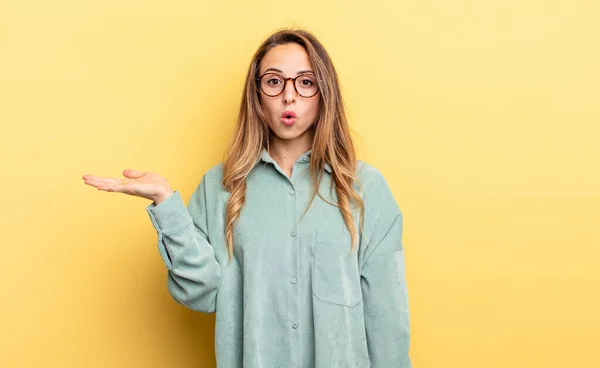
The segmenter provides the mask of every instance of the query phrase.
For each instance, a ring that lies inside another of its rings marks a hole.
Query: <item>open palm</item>
[[[146,198],[155,201],[163,200],[173,192],[167,181],[160,175],[156,173],[139,171],[130,169],[123,170],[124,178],[111,178],[88,175],[83,175],[83,179],[86,184],[108,192],[118,192],[130,195]]]

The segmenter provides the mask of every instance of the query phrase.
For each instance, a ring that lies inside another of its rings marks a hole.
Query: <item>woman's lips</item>
[[[281,120],[286,126],[290,126],[294,124],[296,122],[296,118],[281,118]]]
[[[292,111],[285,111],[281,116],[281,121],[287,126],[291,126],[295,123],[297,118],[295,113]]]

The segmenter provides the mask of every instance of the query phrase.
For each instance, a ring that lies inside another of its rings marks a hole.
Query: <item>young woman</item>
[[[139,196],[154,201],[146,209],[157,232],[159,251],[168,271],[168,290],[177,302],[194,310],[209,313],[216,312],[216,356],[219,367],[412,367],[409,355],[409,314],[402,237],[402,215],[382,174],[372,166],[356,159],[334,66],[322,44],[309,32],[298,30],[282,30],[268,37],[254,55],[246,79],[237,123],[227,158],[205,173],[186,207],[178,191],[173,191],[165,179],[156,173],[125,170],[123,180],[84,175],[85,183],[101,190]]]

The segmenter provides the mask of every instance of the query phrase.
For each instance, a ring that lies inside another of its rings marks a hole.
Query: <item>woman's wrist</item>
[[[174,192],[172,189],[172,188],[169,187],[165,189],[164,193],[158,196],[153,199],[155,204],[156,205],[157,205],[165,200],[171,196]]]

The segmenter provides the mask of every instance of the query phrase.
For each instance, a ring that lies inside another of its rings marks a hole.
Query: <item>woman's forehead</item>
[[[312,64],[311,64],[307,53],[301,45],[294,43],[287,44],[276,46],[267,52],[261,61],[260,70],[260,74],[262,74],[269,69],[280,72],[286,76],[291,76],[296,75],[302,72],[313,71]]]

